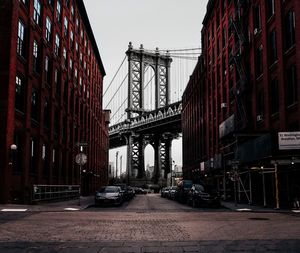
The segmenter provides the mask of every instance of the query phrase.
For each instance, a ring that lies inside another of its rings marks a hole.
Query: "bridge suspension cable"
[[[110,83],[106,89],[103,94],[103,98],[104,97],[109,89],[113,83],[113,82],[115,79],[120,70],[124,63],[127,57],[125,56],[117,71],[113,77]]]
[[[127,80],[128,75],[128,73],[124,78],[122,82],[117,89],[109,101],[105,107],[106,109],[108,107],[115,97],[122,86],[125,82],[126,78]]]

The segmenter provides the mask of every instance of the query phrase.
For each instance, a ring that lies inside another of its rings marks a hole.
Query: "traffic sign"
[[[82,166],[82,165],[86,164],[87,160],[87,155],[83,153],[80,153],[76,155],[75,160],[75,161],[77,164]]]

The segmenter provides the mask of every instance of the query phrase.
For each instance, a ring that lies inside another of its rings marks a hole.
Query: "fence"
[[[61,200],[79,198],[80,190],[80,186],[78,185],[33,185],[33,190],[32,201],[35,202],[42,201],[57,200]]]

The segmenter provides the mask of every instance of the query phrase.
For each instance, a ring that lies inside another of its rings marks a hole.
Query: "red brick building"
[[[0,89],[0,155],[0,202],[28,202],[32,199],[33,185],[80,185],[79,166],[75,164],[75,155],[80,152],[78,142],[83,142],[82,152],[86,153],[88,157],[87,162],[82,168],[82,190],[84,194],[88,194],[107,182],[108,140],[108,112],[102,111],[102,88],[105,71],[88,18],[83,1],[79,0],[3,0],[0,4],[0,78],[1,82]]]
[[[299,148],[300,114],[300,90],[297,76],[300,72],[300,18],[298,14],[300,10],[300,2],[296,0],[283,1],[269,0],[238,1],[230,0],[209,0],[207,7],[207,12],[203,22],[202,37],[202,49],[204,60],[204,85],[201,89],[203,93],[204,108],[200,118],[201,123],[193,126],[202,129],[204,138],[204,152],[201,158],[202,166],[205,170],[203,174],[221,191],[225,192],[227,196],[242,201],[273,206],[291,206],[295,197],[300,196],[300,152]]]
[[[182,133],[183,157],[184,171],[183,177],[189,179],[193,178],[196,182],[200,180],[200,164],[204,155],[204,145],[205,137],[203,132],[204,128],[201,125],[201,115],[203,115],[203,91],[201,90],[204,86],[204,65],[203,57],[199,57],[198,61],[192,74],[185,90],[182,97]]]

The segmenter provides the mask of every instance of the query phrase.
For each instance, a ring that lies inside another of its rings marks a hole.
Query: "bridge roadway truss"
[[[173,139],[178,137],[178,135],[181,131],[181,101],[169,105],[170,95],[170,67],[172,60],[168,53],[165,55],[160,55],[158,49],[153,53],[145,52],[142,45],[139,50],[133,49],[131,42],[126,53],[128,60],[128,98],[127,119],[119,124],[114,125],[109,128],[109,142],[110,148],[114,148],[127,145],[127,176],[132,180],[136,179],[142,181],[145,177],[144,152],[145,148],[149,143],[154,149],[155,158],[153,183],[161,182],[165,180],[172,166],[171,151],[171,144]],[[144,75],[146,66],[153,68],[155,75],[155,109],[150,111],[145,109],[144,104],[144,91],[145,93]]]

